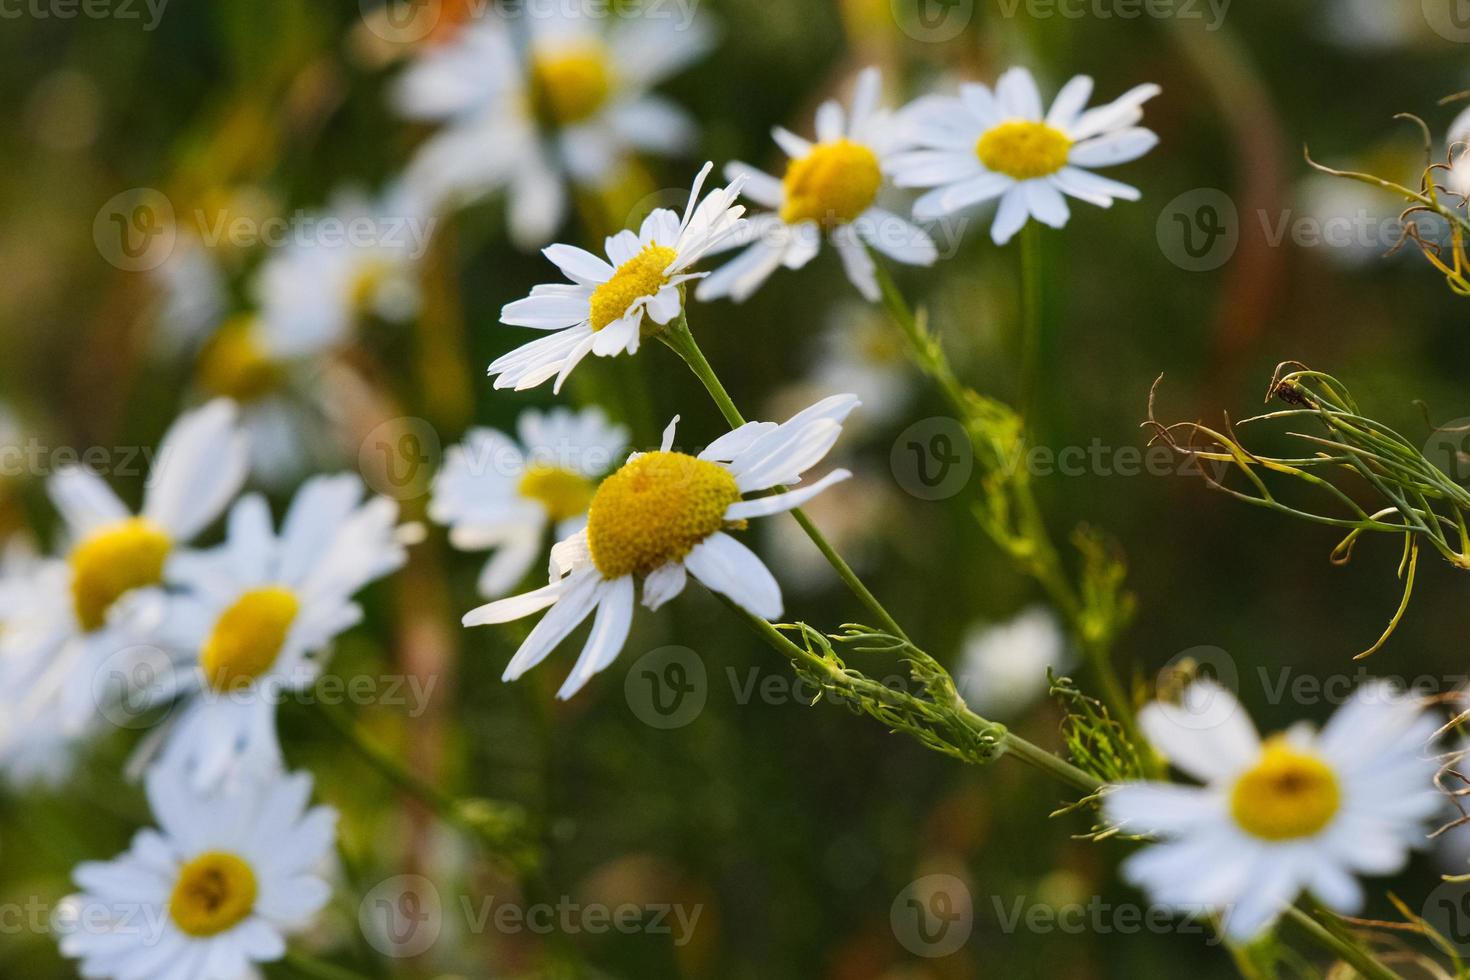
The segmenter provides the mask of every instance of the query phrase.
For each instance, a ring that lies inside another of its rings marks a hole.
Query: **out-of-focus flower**
[[[586,525],[586,513],[600,477],[626,454],[628,430],[610,424],[602,411],[595,407],[576,412],[561,408],[545,413],[532,409],[522,413],[517,422],[519,443],[496,430],[481,428],[470,431],[461,445],[451,448],[434,483],[429,517],[449,527],[451,544],[465,551],[496,550],[479,577],[479,590],[487,599],[503,597],[523,579],[542,553],[547,526],[554,526],[557,540],[570,536]]]
[[[982,623],[972,626],[965,635],[958,674],[956,680],[965,701],[980,715],[1001,719],[1012,717],[1030,706],[1047,691],[1047,668],[1065,671],[1072,661],[1064,630],[1050,609],[1038,606],[1025,610],[1009,621],[1001,623]]]
[[[53,663],[55,654],[65,636],[55,618],[42,612],[66,586],[65,564],[42,559],[27,536],[17,536],[9,541],[0,557],[0,773],[11,783],[55,785],[67,779],[73,770],[75,745],[62,726],[59,711],[42,712],[23,717],[21,708]]]
[[[157,343],[166,353],[188,349],[223,319],[230,306],[226,279],[209,248],[195,236],[180,234],[167,259],[152,272],[160,290],[161,300],[157,317]]]
[[[645,317],[658,328],[668,324],[683,312],[683,284],[708,274],[690,271],[693,265],[740,229],[744,208],[733,203],[739,192],[739,181],[711,191],[701,202],[699,196],[712,165],[706,164],[695,180],[682,219],[671,209],[656,209],[645,218],[638,234],[626,229],[605,240],[606,260],[575,246],[555,243],[543,252],[571,282],[537,285],[529,297],[507,304],[501,313],[504,324],[549,331],[549,335],[509,352],[489,365],[495,388],[529,389],[555,377],[554,391],[559,391],[568,374],[589,353],[604,357],[636,353],[645,329]]]
[[[777,126],[772,137],[791,160],[781,180],[740,162],[726,167],[729,178],[744,180],[743,195],[771,211],[753,216],[739,235],[731,237],[721,248],[746,247],[739,256],[716,271],[697,288],[700,300],[727,297],[739,302],[753,294],[778,268],[801,269],[818,253],[824,232],[838,251],[849,279],[865,298],[875,302],[880,296],[869,246],[901,263],[928,266],[937,259],[937,248],[928,234],[907,220],[877,204],[896,151],[903,148],[903,128],[892,113],[879,107],[881,76],[876,68],[865,69],[858,77],[849,110],[833,99],[820,106],[815,118],[815,143]]]
[[[0,725],[0,756],[24,739],[31,726],[57,723],[69,738],[80,738],[95,729],[112,691],[107,679],[133,680],[139,662],[150,662],[156,651],[146,639],[166,615],[168,603],[163,587],[168,566],[181,557],[181,549],[227,508],[247,476],[249,452],[234,403],[221,399],[180,416],[165,436],[152,465],[140,514],[132,514],[97,472],[76,465],[62,469],[49,479],[49,493],[63,520],[69,541],[63,561],[49,563],[39,574],[47,587],[26,619],[24,632],[12,640],[24,661],[43,662],[24,691],[16,693],[17,707]]]
[[[523,248],[549,242],[566,213],[567,194],[562,173],[584,186],[600,186],[630,153],[678,155],[692,147],[697,130],[693,119],[674,103],[649,90],[709,52],[715,35],[706,17],[678,18],[651,14],[593,17],[544,5],[533,12],[528,6],[518,20],[489,13],[462,28],[451,41],[432,45],[399,79],[393,96],[397,110],[406,117],[445,125],[421,147],[404,174],[409,187],[435,209],[462,205],[508,187],[510,233]],[[542,137],[543,128],[553,135],[549,150]],[[518,50],[523,29],[526,51]]]
[[[804,513],[819,527],[829,542],[855,570],[863,572],[885,553],[883,536],[890,537],[902,512],[895,501],[892,481],[855,468],[853,478],[836,485],[803,505]],[[784,588],[802,593],[840,586],[841,580],[816,545],[804,534],[792,534],[784,522],[769,522],[761,525],[763,546],[773,565],[782,569]],[[844,424],[845,431],[851,431],[857,423],[851,416]]]
[[[783,611],[779,585],[760,558],[726,531],[743,528],[749,519],[789,511],[851,474],[836,470],[810,486],[750,500],[743,495],[798,483],[803,473],[824,458],[841,433],[843,421],[858,403],[852,395],[838,395],[821,401],[783,423],[751,422],[719,438],[696,457],[672,450],[677,416],[666,430],[660,451],[634,455],[599,486],[590,504],[587,527],[552,548],[552,583],[533,592],[487,604],[464,615],[465,627],[513,621],[550,607],[507,666],[502,679],[514,680],[539,663],[595,609],[597,615],[585,647],[557,697],[569,698],[615,659],[627,638],[633,616],[636,583],[642,581],[642,604],[654,611],[683,591],[689,574],[755,616],[775,620]]]
[[[1424,845],[1428,821],[1440,814],[1443,801],[1431,783],[1437,766],[1427,747],[1438,725],[1418,704],[1383,681],[1364,685],[1319,733],[1302,724],[1262,741],[1234,696],[1215,682],[1200,680],[1185,689],[1181,705],[1151,703],[1138,718],[1149,740],[1179,769],[1207,784],[1201,788],[1153,782],[1126,783],[1109,791],[1103,800],[1106,816],[1127,833],[1155,835],[1159,840],[1126,860],[1123,875],[1163,905],[1195,911],[1211,909],[1224,916],[1226,933],[1235,941],[1247,941],[1260,933],[1305,889],[1333,910],[1350,914],[1360,909],[1364,894],[1354,875],[1389,875],[1403,868],[1412,847]]]
[[[277,774],[234,787],[227,793],[200,796],[176,771],[160,768],[150,772],[146,784],[150,805],[161,830],[140,831],[129,850],[112,861],[82,863],[73,876],[82,893],[69,899],[58,917],[62,954],[79,960],[83,976],[121,980],[138,977],[202,980],[245,980],[259,975],[254,964],[277,961],[286,954],[286,936],[305,930],[329,901],[331,890],[321,871],[335,845],[337,813],[326,806],[308,809],[313,783],[307,774]]]
[[[216,549],[181,555],[169,570],[169,578],[184,591],[173,597],[157,637],[160,645],[181,658],[173,676],[159,681],[158,693],[183,698],[182,712],[168,733],[162,764],[186,773],[198,790],[209,790],[240,770],[267,771],[282,764],[274,710],[283,696],[308,689],[318,678],[331,640],[360,621],[363,611],[351,598],[367,584],[400,568],[406,556],[395,502],[381,496],[364,501],[361,479],[347,474],[312,478],[298,493],[277,535],[265,499],[255,494],[240,499],[230,513],[227,540]]]
[[[897,419],[913,397],[915,376],[901,338],[888,318],[873,306],[853,301],[839,305],[827,318],[827,328],[819,338],[809,384],[823,391],[845,391],[854,393],[863,404],[862,423],[866,426],[881,425]]]
[[[1091,173],[1089,168],[1109,166],[1135,160],[1157,145],[1157,135],[1136,125],[1142,118],[1142,104],[1162,91],[1156,84],[1139,85],[1109,104],[1085,110],[1094,82],[1087,76],[1075,76],[1061,90],[1044,116],[1040,93],[1030,71],[1017,67],[1000,76],[994,91],[979,83],[961,84],[959,97],[931,95],[918,99],[903,110],[913,141],[919,148],[893,158],[894,183],[902,187],[934,188],[914,202],[914,217],[930,221],[996,198],[1001,199],[991,231],[995,243],[1006,244],[1030,217],[1052,227],[1063,227],[1070,216],[1064,194],[1107,208],[1115,199],[1138,200],[1138,189]]]

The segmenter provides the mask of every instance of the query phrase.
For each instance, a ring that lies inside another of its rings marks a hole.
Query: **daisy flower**
[[[996,244],[1006,244],[1030,217],[1059,229],[1070,217],[1065,195],[1106,208],[1116,199],[1138,200],[1138,189],[1092,173],[1088,169],[1124,163],[1141,157],[1157,143],[1157,135],[1136,125],[1142,118],[1142,104],[1162,91],[1156,84],[1139,85],[1109,104],[1085,110],[1094,82],[1087,76],[1075,76],[1062,89],[1044,116],[1040,94],[1030,71],[1017,67],[1002,74],[993,91],[978,83],[962,84],[958,97],[931,95],[917,100],[904,110],[916,148],[896,156],[892,162],[895,185],[933,189],[916,200],[913,214],[918,220],[934,220],[996,197],[1001,200],[990,232]]]
[[[450,449],[433,485],[429,516],[450,528],[450,542],[465,551],[496,550],[479,578],[479,589],[486,598],[501,598],[523,579],[542,552],[547,527],[552,525],[559,540],[585,527],[587,510],[598,481],[627,450],[627,429],[610,424],[600,409],[590,407],[577,413],[561,407],[545,413],[533,409],[522,413],[517,423],[519,442],[491,428],[472,429],[463,443]]]
[[[683,591],[689,574],[754,615],[773,621],[782,614],[781,592],[772,574],[752,551],[726,531],[743,529],[749,519],[792,510],[850,474],[839,469],[808,487],[752,499],[743,495],[798,483],[803,473],[824,458],[840,435],[843,421],[858,403],[852,395],[836,395],[815,404],[784,423],[751,422],[721,437],[696,457],[672,450],[676,419],[666,429],[660,451],[634,455],[600,484],[590,503],[587,527],[552,548],[552,582],[539,590],[479,607],[462,618],[466,627],[510,622],[550,607],[508,664],[502,679],[514,680],[539,663],[595,610],[594,626],[576,664],[557,695],[568,699],[615,659],[627,638],[633,616],[636,585],[641,582],[643,605],[654,611]]]
[[[1367,684],[1337,711],[1320,733],[1302,724],[1262,741],[1232,694],[1214,682],[1198,680],[1185,690],[1181,705],[1150,704],[1138,719],[1149,739],[1176,767],[1206,784],[1202,788],[1141,781],[1116,787],[1103,798],[1106,816],[1128,833],[1153,835],[1161,840],[1127,859],[1123,875],[1161,904],[1182,908],[1208,908],[1224,914],[1227,935],[1240,942],[1257,936],[1305,889],[1334,910],[1351,915],[1360,908],[1364,894],[1354,875],[1389,875],[1403,868],[1411,848],[1425,844],[1426,822],[1439,814],[1444,801],[1431,785],[1437,764],[1427,748],[1438,724],[1385,681]]]
[[[278,961],[286,954],[286,936],[308,928],[330,899],[330,888],[321,871],[335,845],[337,813],[328,807],[308,808],[313,782],[307,774],[278,774],[243,785],[231,793],[202,796],[193,792],[179,774],[165,768],[149,772],[145,789],[159,829],[139,832],[128,851],[112,861],[82,863],[73,874],[82,892],[63,905],[61,947],[63,955],[78,960],[82,976],[120,980],[146,977],[161,980],[243,980],[260,976],[254,964]]]
[[[753,216],[743,231],[726,242],[722,248],[746,247],[744,251],[701,283],[696,294],[700,300],[728,297],[738,302],[752,295],[778,268],[801,269],[818,253],[824,232],[838,251],[849,279],[867,301],[878,301],[880,294],[868,245],[898,262],[928,267],[937,259],[937,247],[925,231],[876,203],[891,171],[894,154],[905,145],[903,128],[891,112],[878,107],[882,77],[875,67],[859,74],[849,111],[834,99],[820,106],[815,117],[815,143],[777,126],[773,131],[774,140],[790,160],[781,180],[740,162],[729,165],[727,176],[744,180],[743,195],[771,211]]]
[[[1029,706],[1047,691],[1048,667],[1061,671],[1069,668],[1072,659],[1061,624],[1050,610],[1040,605],[1025,610],[1007,622],[979,624],[970,628],[965,635],[957,680],[961,693],[974,710],[985,717],[1001,719],[1010,717]]]
[[[55,595],[65,593],[67,572],[63,563],[41,558],[28,538],[18,537],[9,542],[0,557],[0,775],[15,785],[58,784],[70,775],[74,762],[73,743],[60,723],[59,711],[39,712],[21,722],[21,716],[27,697],[50,666],[66,634],[53,618],[37,611],[44,610]]]
[[[69,543],[64,558],[45,573],[48,596],[27,630],[29,652],[54,647],[56,651],[24,696],[19,710],[0,729],[0,749],[42,717],[53,712],[68,734],[77,738],[92,729],[100,709],[98,684],[108,676],[126,677],[131,673],[114,655],[152,653],[139,645],[166,605],[163,587],[167,566],[179,557],[181,548],[223,513],[247,476],[249,452],[234,403],[221,399],[180,416],[163,438],[148,479],[141,513],[133,514],[97,473],[79,466],[64,468],[51,477],[47,489],[64,522]]]
[[[667,16],[582,16],[565,5],[544,5],[515,24],[493,12],[468,24],[450,41],[431,45],[398,80],[393,100],[399,113],[410,119],[445,124],[417,150],[404,179],[435,208],[460,206],[507,187],[510,233],[523,248],[547,243],[565,216],[568,198],[563,172],[580,185],[597,186],[633,152],[678,156],[695,144],[696,123],[681,107],[649,90],[705,55],[713,47],[714,33],[707,18],[695,16],[683,21]],[[528,44],[524,67],[515,28],[526,27]],[[542,132],[553,136],[548,148]]]
[[[645,218],[638,233],[626,229],[605,240],[606,260],[572,245],[554,244],[543,251],[571,282],[537,285],[528,297],[505,305],[501,322],[546,331],[550,334],[508,353],[489,365],[495,388],[529,389],[555,377],[554,391],[559,391],[568,374],[589,352],[604,357],[636,352],[649,321],[655,330],[673,321],[683,311],[683,283],[708,275],[689,271],[694,264],[740,229],[744,208],[733,203],[739,193],[739,180],[698,199],[712,164],[707,163],[696,177],[682,219],[671,209],[656,209]]]
[[[347,474],[313,478],[300,489],[276,534],[266,500],[255,494],[240,499],[230,513],[226,541],[216,549],[183,556],[169,572],[183,593],[175,597],[158,635],[160,645],[182,656],[173,676],[159,680],[155,695],[179,697],[182,706],[166,736],[162,764],[187,772],[199,790],[211,789],[240,768],[269,770],[282,764],[275,726],[275,707],[285,695],[309,689],[320,675],[331,640],[362,620],[362,610],[351,598],[367,584],[403,566],[407,530],[397,526],[398,504],[381,496],[364,501],[361,479]]]

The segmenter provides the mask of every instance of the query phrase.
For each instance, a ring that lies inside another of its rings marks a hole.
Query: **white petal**
[[[757,499],[737,501],[728,508],[725,514],[725,521],[734,521],[762,517],[791,510],[799,507],[829,487],[851,477],[851,472],[839,468],[810,486]]]
[[[188,541],[219,516],[242,486],[249,470],[249,445],[238,425],[238,410],[233,402],[221,398],[180,417],[165,436],[152,470],[145,495],[144,516],[168,530],[176,541]]]
[[[542,253],[559,268],[569,279],[578,284],[595,286],[607,282],[615,272],[614,268],[602,259],[583,249],[570,245],[557,243],[549,246]]]
[[[717,532],[694,547],[686,557],[684,562],[689,572],[708,588],[724,595],[750,613],[768,620],[778,619],[783,611],[779,586],[762,561],[748,548],[724,532]]]
[[[1128,162],[1144,155],[1158,143],[1158,136],[1149,130],[1135,127],[1106,134],[1076,145],[1070,150],[1069,163],[1084,167],[1104,167]]]
[[[623,647],[630,629],[635,605],[633,576],[627,575],[605,584],[602,588],[594,624],[582,651],[571,673],[557,693],[558,699],[567,699],[573,696],[596,674],[611,664]]]
[[[1155,702],[1144,707],[1138,717],[1139,725],[1157,750],[1178,768],[1201,781],[1210,782],[1230,777],[1253,763],[1259,752],[1259,737],[1241,705],[1229,691],[1214,681],[1199,678],[1186,688],[1178,705]]]
[[[998,102],[1008,116],[1034,121],[1040,121],[1042,117],[1042,108],[1040,96],[1035,80],[1029,71],[1023,67],[1014,67],[1003,74],[997,82],[995,91]]]
[[[538,664],[588,616],[596,606],[606,584],[594,567],[573,574],[565,580],[566,588],[549,611],[535,627],[506,667],[501,679],[512,682]]]
[[[1065,132],[1069,131],[1080,116],[1093,90],[1093,81],[1089,76],[1079,75],[1069,80],[1058,93],[1045,119],[1047,125]]]
[[[686,584],[687,576],[683,563],[675,561],[665,564],[648,575],[644,580],[642,602],[645,607],[655,611],[682,592]]]
[[[1015,185],[1008,189],[1001,198],[1001,202],[991,228],[992,239],[998,245],[1005,245],[1024,225],[1029,215],[1026,193],[1021,185]]]
[[[1061,192],[1051,183],[1044,179],[1032,179],[1020,185],[1025,193],[1029,211],[1042,223],[1054,228],[1064,227],[1069,217],[1069,209]]]

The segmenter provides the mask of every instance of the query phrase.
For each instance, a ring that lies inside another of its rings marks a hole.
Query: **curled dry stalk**
[[[1289,407],[1235,422],[1226,414],[1219,430],[1198,422],[1161,423],[1156,416],[1156,398],[1162,375],[1150,392],[1146,427],[1154,432],[1150,442],[1160,441],[1188,460],[1212,488],[1252,505],[1267,508],[1297,518],[1347,531],[1330,555],[1333,564],[1347,564],[1359,540],[1368,533],[1400,535],[1404,544],[1397,575],[1404,584],[1402,598],[1385,631],[1375,643],[1355,657],[1361,660],[1382,648],[1398,626],[1410,601],[1421,551],[1429,546],[1457,569],[1470,569],[1470,537],[1466,516],[1470,509],[1470,491],[1447,475],[1412,442],[1388,426],[1363,414],[1346,386],[1335,378],[1296,362],[1284,362],[1275,369],[1265,401],[1279,400]],[[1237,430],[1266,423],[1310,423],[1317,432],[1287,430],[1287,435],[1306,444],[1306,456],[1267,456],[1246,448]],[[1336,509],[1322,510],[1286,503],[1273,492],[1265,477],[1291,478],[1326,497]],[[1376,496],[1381,505],[1369,511],[1345,487]],[[1231,474],[1241,475],[1244,487],[1228,483]]]
[[[1466,241],[1470,234],[1470,224],[1462,210],[1466,202],[1465,196],[1439,183],[1439,177],[1452,171],[1457,151],[1466,147],[1463,143],[1454,143],[1448,148],[1444,162],[1435,162],[1432,155],[1432,138],[1427,124],[1419,117],[1409,113],[1400,113],[1394,117],[1415,123],[1422,132],[1425,163],[1417,190],[1377,175],[1331,168],[1314,161],[1306,147],[1303,153],[1307,164],[1321,173],[1366,184],[1391,193],[1408,203],[1398,218],[1403,228],[1399,239],[1390,250],[1390,254],[1411,242],[1443,276],[1451,291],[1460,296],[1470,296],[1470,257],[1466,251]],[[1447,224],[1450,242],[1445,243],[1426,236],[1419,227],[1419,216],[1434,214]]]

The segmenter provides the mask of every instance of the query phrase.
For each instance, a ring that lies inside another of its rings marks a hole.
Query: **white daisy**
[[[1107,208],[1115,199],[1138,200],[1138,189],[1085,170],[1127,162],[1146,154],[1157,142],[1157,135],[1136,125],[1142,118],[1142,104],[1162,91],[1156,84],[1139,85],[1109,104],[1085,110],[1094,83],[1088,76],[1076,76],[1063,87],[1044,116],[1038,87],[1029,71],[1018,67],[1003,73],[993,91],[978,83],[962,84],[958,97],[931,95],[915,101],[904,110],[916,148],[892,159],[895,185],[933,189],[916,200],[913,215],[920,220],[934,220],[988,200],[1001,198],[991,232],[996,244],[1006,244],[1031,216],[1050,227],[1063,227],[1070,216],[1064,194]]]
[[[60,945],[64,956],[78,960],[82,976],[120,980],[240,980],[260,976],[254,964],[278,961],[286,954],[286,936],[305,930],[329,901],[331,890],[322,872],[335,845],[337,813],[327,807],[308,808],[313,782],[307,774],[279,774],[243,785],[226,794],[198,795],[175,771],[154,768],[145,782],[150,805],[161,829],[139,831],[128,851],[112,861],[82,863],[73,874],[82,891],[63,907]]]
[[[814,405],[783,423],[751,422],[721,437],[696,457],[671,450],[677,417],[666,430],[660,451],[634,455],[599,486],[591,501],[586,528],[552,548],[552,581],[543,589],[476,608],[462,619],[465,627],[509,622],[551,607],[508,664],[502,679],[514,680],[536,665],[596,609],[596,617],[585,647],[557,697],[569,698],[617,657],[628,635],[634,611],[635,583],[642,581],[642,603],[653,611],[683,591],[688,573],[754,615],[773,621],[782,614],[781,592],[773,576],[758,556],[726,531],[743,528],[747,520],[791,510],[851,474],[839,469],[808,487],[748,500],[743,495],[798,483],[803,472],[823,459],[840,435],[844,418],[859,404],[852,395],[836,395]]]
[[[879,108],[881,76],[876,68],[867,68],[858,76],[850,110],[831,99],[816,110],[814,143],[777,126],[773,131],[774,140],[790,159],[784,177],[779,179],[740,162],[726,168],[730,179],[744,178],[743,195],[771,211],[751,217],[744,230],[725,243],[724,248],[747,246],[739,256],[716,271],[698,287],[696,295],[701,301],[726,296],[738,302],[750,296],[780,267],[801,269],[818,253],[824,232],[836,247],[849,279],[869,302],[880,297],[869,246],[903,264],[929,266],[937,259],[937,247],[926,232],[876,203],[891,171],[895,153],[906,145],[903,127],[890,111]]]
[[[1435,720],[1385,682],[1368,683],[1337,711],[1320,734],[1302,724],[1262,741],[1234,697],[1220,685],[1200,679],[1185,690],[1181,705],[1151,704],[1138,717],[1149,740],[1179,769],[1207,784],[1201,788],[1143,781],[1115,787],[1104,797],[1105,814],[1126,832],[1152,835],[1162,840],[1131,856],[1122,867],[1125,877],[1161,904],[1181,908],[1210,908],[1224,915],[1227,935],[1241,942],[1255,937],[1304,889],[1335,911],[1352,914],[1360,908],[1364,895],[1354,875],[1389,875],[1403,868],[1411,848],[1424,845],[1428,822],[1440,813],[1443,801],[1431,786],[1437,765],[1427,746],[1437,727]]]
[[[351,598],[367,584],[399,568],[405,562],[404,530],[397,527],[398,504],[381,496],[364,501],[360,478],[346,474],[313,478],[300,489],[276,534],[266,500],[256,494],[242,498],[230,512],[226,541],[216,549],[182,556],[170,570],[170,578],[181,588],[157,637],[161,646],[181,656],[173,676],[159,679],[154,696],[181,698],[181,708],[168,733],[162,763],[188,773],[199,790],[210,789],[239,769],[270,769],[282,763],[275,725],[275,707],[284,696],[311,688],[320,674],[331,640],[360,621],[363,611]]]
[[[683,22],[667,16],[580,16],[567,5],[543,5],[514,25],[494,12],[469,23],[450,41],[432,45],[399,79],[393,98],[400,113],[411,119],[446,123],[419,150],[405,172],[406,182],[435,208],[463,205],[505,187],[509,189],[509,229],[522,248],[549,242],[564,218],[568,200],[562,170],[579,184],[597,186],[632,152],[681,155],[693,145],[697,130],[693,119],[673,102],[649,89],[701,58],[714,46],[709,19],[698,15]],[[516,32],[523,25],[528,31],[528,71],[523,68]],[[543,140],[543,129],[554,135],[549,151]]]
[[[501,313],[504,324],[550,331],[549,335],[509,352],[489,365],[495,388],[529,389],[555,377],[554,391],[559,391],[569,372],[589,353],[609,357],[637,351],[648,321],[661,328],[683,312],[683,283],[708,275],[689,271],[693,265],[741,228],[744,207],[733,204],[739,192],[739,181],[711,191],[701,202],[698,197],[712,165],[707,163],[696,178],[682,219],[671,209],[656,209],[645,218],[638,234],[626,229],[605,240],[607,261],[583,249],[559,243],[548,247],[543,252],[572,282],[537,285],[529,297],[507,304]]]
[[[41,558],[28,538],[18,537],[9,542],[0,558],[0,773],[11,783],[57,785],[72,774],[75,745],[60,723],[60,712],[35,713],[22,724],[9,720],[19,718],[27,696],[50,665],[66,635],[55,617],[44,614],[56,595],[65,593],[67,572],[64,563]]]
[[[111,679],[131,679],[136,665],[129,657],[147,659],[157,652],[146,646],[146,637],[166,610],[163,586],[167,565],[179,557],[180,549],[214,521],[235,496],[247,475],[249,450],[237,422],[237,406],[223,398],[180,416],[165,436],[154,459],[140,514],[133,514],[96,472],[75,465],[52,475],[47,488],[63,520],[69,541],[64,560],[50,564],[44,574],[48,594],[26,627],[27,652],[34,657],[38,649],[54,649],[21,698],[15,713],[0,720],[0,753],[48,715],[73,739],[89,733],[98,722]]]
[[[609,423],[600,408],[588,408],[578,412],[560,408],[544,413],[533,409],[522,413],[517,423],[519,443],[494,429],[481,428],[470,431],[463,443],[450,449],[434,482],[429,512],[431,519],[450,528],[450,542],[465,551],[496,550],[480,576],[479,589],[486,598],[500,598],[521,582],[541,554],[547,527],[553,525],[558,541],[585,527],[587,510],[599,478],[626,454],[628,430]]]
[[[1006,622],[976,624],[965,635],[960,666],[956,680],[964,698],[976,712],[986,717],[1004,720],[1027,708],[1047,691],[1047,670],[1051,668],[1061,671],[1068,669],[1072,661],[1065,634],[1055,615],[1045,607],[1033,606]]]
[[[195,236],[181,234],[165,261],[151,273],[160,291],[156,340],[162,350],[169,353],[189,348],[207,331],[216,325],[228,309],[228,282],[212,251]]]

